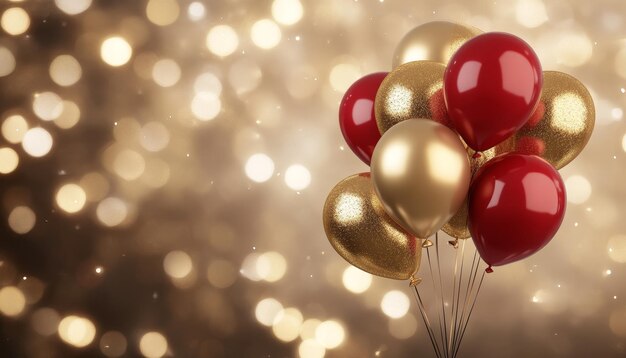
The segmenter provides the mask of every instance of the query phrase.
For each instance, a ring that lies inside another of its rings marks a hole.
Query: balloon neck
[[[492,273],[493,271],[492,267],[490,264],[485,270],[486,273]]]
[[[409,283],[410,287],[414,287],[418,285],[422,282],[422,279],[420,278],[416,278],[415,276],[411,276],[410,278],[410,282]]]
[[[479,152],[475,152],[472,156],[473,159],[477,159],[481,157],[483,155]]]

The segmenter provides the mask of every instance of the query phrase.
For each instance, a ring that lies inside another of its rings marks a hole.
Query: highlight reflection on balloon
[[[334,249],[349,263],[372,274],[388,278],[401,280],[408,279],[418,270],[421,257],[421,246],[419,240],[409,234],[391,219],[386,213],[373,188],[369,173],[363,173],[348,177],[335,186],[329,194],[325,204],[323,213],[324,229],[329,240]]]
[[[405,229],[419,238],[426,238],[438,230],[457,212],[466,196],[470,180],[470,166],[464,146],[456,133],[441,124],[425,119],[413,119],[397,124],[384,134],[375,149],[371,164],[372,179],[376,191],[388,214]]]
[[[389,128],[407,119],[422,118],[432,119],[447,126],[451,126],[448,118],[443,95],[443,77],[445,70],[445,64],[429,61],[417,61],[402,65],[390,72],[380,86],[375,101],[375,115],[379,131],[384,134]]]
[[[395,49],[394,54],[392,68],[395,68],[403,64],[415,61],[427,60],[447,64],[454,53],[468,40],[483,32],[473,27],[445,21],[434,21],[418,26],[405,35]]]
[[[595,122],[595,109],[592,97],[584,85],[573,77],[567,74],[555,71],[547,71],[543,73],[544,83],[541,98],[537,109],[527,124],[513,135],[513,150],[520,153],[537,155],[545,159],[558,169],[562,168],[575,158],[582,150],[590,139]],[[506,145],[496,145],[496,151],[498,155],[512,150]]]

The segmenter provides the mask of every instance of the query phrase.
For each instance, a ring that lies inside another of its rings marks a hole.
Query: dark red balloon
[[[479,170],[470,188],[469,207],[469,228],[478,251],[485,262],[490,265],[497,266],[507,264],[524,258],[536,252],[545,246],[556,233],[564,217],[566,202],[566,194],[564,184],[558,172],[551,164],[537,156],[514,153],[510,153],[492,159]]]
[[[354,153],[364,162],[369,166],[372,154],[377,143],[381,136],[375,120],[374,107],[374,101],[378,90],[387,73],[385,72],[376,73],[370,74],[358,80],[346,91],[340,105],[339,112],[339,121],[342,133],[347,143]]]
[[[477,151],[482,151],[492,147],[504,140],[524,125],[532,115],[540,97],[543,80],[541,65],[535,53],[527,43],[514,35],[494,32],[480,35],[468,41],[453,55],[444,75],[444,95],[449,114],[456,129],[470,147]]]

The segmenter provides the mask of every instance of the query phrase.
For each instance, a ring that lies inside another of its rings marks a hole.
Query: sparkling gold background
[[[3,357],[137,356],[216,357],[431,357],[431,347],[406,283],[379,279],[350,268],[331,248],[322,231],[321,210],[326,194],[340,179],[368,169],[346,148],[337,124],[338,103],[347,87],[361,75],[390,69],[394,47],[409,29],[431,20],[459,21],[487,31],[509,31],[522,37],[534,47],[546,70],[560,70],[576,76],[591,89],[597,108],[597,127],[585,152],[561,172],[568,188],[568,210],[562,228],[551,244],[534,257],[496,270],[486,280],[461,352],[472,357],[618,357],[626,355],[626,228],[623,218],[626,145],[623,111],[626,93],[626,3],[617,0],[415,1],[369,0],[231,0],[192,2],[185,0],[25,0],[0,3],[0,124],[0,346]]]

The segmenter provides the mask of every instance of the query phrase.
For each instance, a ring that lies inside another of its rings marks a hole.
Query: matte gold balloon
[[[592,97],[584,85],[572,76],[564,73],[553,71],[547,71],[543,73],[544,79],[542,94],[536,111],[526,125],[513,135],[513,149],[509,148],[506,144],[496,146],[496,154],[513,151],[541,156],[548,161],[558,169],[562,168],[575,158],[583,149],[589,140],[595,123],[595,109]]]
[[[468,227],[468,197],[467,195],[458,211],[455,214],[442,228],[445,233],[456,239],[467,239],[471,237]],[[482,152],[476,157],[475,152],[471,147],[466,147],[468,158],[470,162],[471,172],[473,177],[477,170],[496,155],[495,148],[491,148],[488,150]]]
[[[427,60],[447,64],[452,56],[466,41],[482,33],[482,31],[474,27],[443,21],[434,21],[416,27],[404,36],[395,50],[393,59],[392,68],[414,61]]]
[[[443,78],[446,66],[438,62],[426,61],[418,61],[404,64],[390,72],[380,85],[375,100],[375,116],[379,130],[383,134],[393,126],[408,119],[425,118],[431,119],[448,126],[450,122],[445,105],[443,93]]]
[[[327,197],[323,213],[324,229],[329,240],[334,249],[349,263],[369,273],[383,277],[402,280],[410,278],[418,270],[421,257],[421,246],[419,240],[411,236],[388,216],[374,191],[369,173],[363,173],[348,177],[335,186]]]
[[[459,209],[467,194],[470,181],[470,165],[466,151],[458,135],[445,126],[427,119],[415,119],[402,122],[393,127],[384,134],[375,148],[371,163],[371,172],[375,190],[389,215],[406,230],[419,238],[425,239],[441,228]]]

